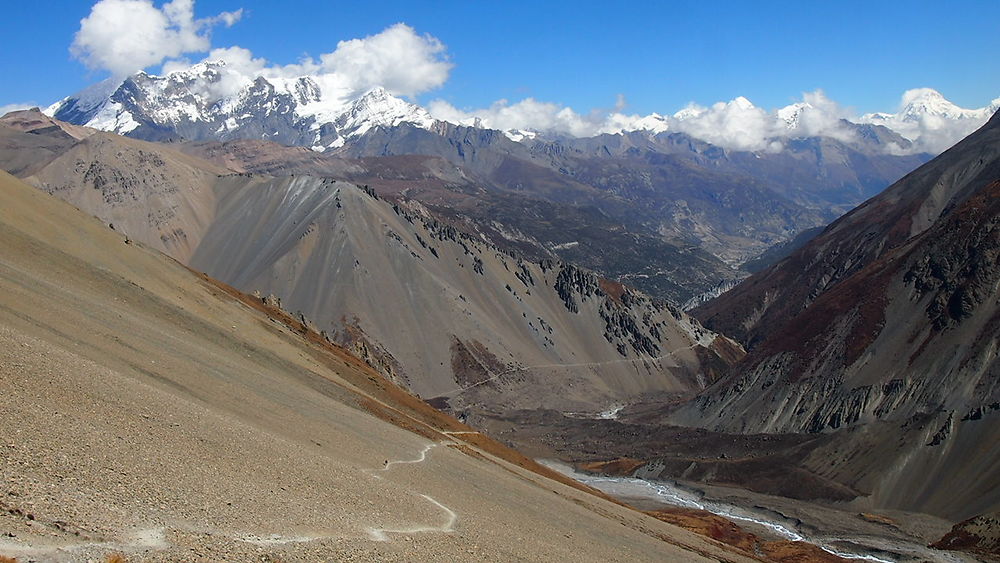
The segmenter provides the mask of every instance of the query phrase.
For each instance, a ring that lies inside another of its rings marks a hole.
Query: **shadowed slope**
[[[982,129],[830,227],[802,249],[699,310],[713,326],[731,329],[753,347],[747,357],[726,376],[672,416],[672,421],[732,432],[840,432],[804,462],[805,467],[864,493],[874,505],[926,512],[957,520],[1000,507],[1000,436],[995,423],[1000,417],[1000,368],[996,353],[1000,331],[1000,143],[1000,116],[996,116]]]

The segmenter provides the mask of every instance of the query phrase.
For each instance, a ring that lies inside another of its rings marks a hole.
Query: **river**
[[[935,550],[918,543],[902,540],[898,538],[869,535],[849,535],[827,536],[806,532],[795,522],[781,518],[762,509],[739,506],[705,498],[697,492],[667,482],[646,480],[632,477],[611,477],[582,473],[563,463],[550,460],[538,460],[544,465],[583,483],[625,501],[629,499],[647,499],[671,506],[704,510],[737,522],[749,523],[762,527],[778,537],[791,541],[803,541],[811,543],[830,553],[846,559],[870,561],[876,563],[896,563],[912,561],[930,561],[942,563],[957,563],[976,562],[974,558],[960,553]]]

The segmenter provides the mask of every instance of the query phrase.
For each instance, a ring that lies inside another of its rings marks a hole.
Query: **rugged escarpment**
[[[1000,504],[996,492],[997,434],[992,425],[1000,399],[1000,376],[996,353],[1000,330],[1000,117],[995,116],[985,127],[844,218],[786,260],[757,275],[697,312],[712,326],[730,329],[753,348],[737,367],[670,418],[673,422],[732,432],[837,432],[838,439],[817,451],[805,466],[865,493],[876,503],[963,518],[987,511]]]
[[[806,245],[774,266],[752,276],[725,294],[692,312],[708,326],[738,340],[750,348],[755,347],[808,307],[824,292],[931,227],[934,222],[951,213],[963,202],[1000,176],[1000,120],[995,116],[987,125],[930,162],[915,170],[883,192],[833,223]]]
[[[967,551],[992,560],[1000,559],[1000,514],[992,513],[974,517],[956,524],[951,531],[931,546],[940,549]]]

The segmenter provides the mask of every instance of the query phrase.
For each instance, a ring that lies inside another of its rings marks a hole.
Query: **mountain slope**
[[[607,277],[625,281],[652,295],[677,301],[741,274],[697,245],[697,240],[680,240],[675,233],[659,234],[656,221],[646,221],[649,211],[638,212],[631,203],[611,193],[583,184],[530,160],[505,153],[509,144],[516,146],[497,132],[460,131],[451,146],[449,138],[403,125],[388,132],[380,130],[359,139],[360,147],[372,140],[373,155],[357,148],[344,152],[318,154],[293,148],[246,141],[221,144],[202,143],[181,146],[183,150],[237,170],[273,175],[304,174],[336,178],[373,187],[380,195],[394,199],[400,197],[419,201],[437,214],[476,224],[496,244],[537,260],[557,257],[598,271]]]
[[[35,170],[25,179],[48,192],[98,214],[116,229],[182,261],[187,260],[197,245],[214,212],[215,198],[211,189],[219,175],[228,172],[175,151],[107,133],[99,132],[75,143],[39,170]]]
[[[751,347],[768,337],[782,322],[808,307],[811,302],[824,291],[930,227],[933,222],[964,201],[996,176],[1000,133],[995,116],[986,126],[927,164],[908,175],[881,194],[832,224],[806,246],[775,266],[753,276],[732,290],[693,312],[708,326],[731,336]]]
[[[661,154],[685,160],[714,172],[749,178],[799,205],[824,212],[835,212],[831,219],[879,192],[892,182],[931,158],[928,154],[898,155],[886,154],[886,145],[908,146],[909,142],[885,127],[870,125],[857,125],[844,122],[844,126],[854,133],[850,139],[801,136],[786,140],[779,151],[756,151],[725,149],[681,132],[664,132],[653,135],[643,132],[602,135],[587,139],[560,139],[560,143],[581,157],[604,157],[636,159],[651,163]],[[533,151],[546,150],[544,141],[535,141]]]
[[[4,383],[2,429],[6,437],[0,465],[5,491],[0,521],[9,533],[0,543],[0,553],[63,562],[121,552],[131,559],[168,560],[199,558],[237,562],[263,557],[293,561],[332,558],[387,560],[492,558],[565,560],[583,551],[596,560],[677,558],[744,561],[740,554],[587,493],[547,479],[506,460],[528,462],[487,439],[463,443],[467,428],[429,409],[337,349],[325,344],[279,311],[192,272],[160,254],[133,243],[68,206],[0,172],[0,237],[4,251],[0,263],[0,378]]]
[[[369,344],[392,357],[396,374],[422,397],[491,397],[490,404],[597,411],[613,401],[648,393],[683,393],[701,386],[699,348],[707,352],[715,338],[676,310],[568,264],[549,261],[539,264],[525,261],[427,216],[404,202],[391,205],[352,185],[305,177],[290,179],[233,179],[238,186],[224,191],[216,220],[192,258],[191,265],[246,289],[279,295],[290,310],[299,310],[341,340],[362,331]],[[573,388],[552,390],[553,381]],[[566,364],[589,369],[566,370]]]
[[[399,197],[393,203],[348,183],[305,176],[274,177],[232,173],[166,146],[100,132],[74,144],[27,180],[95,215],[129,237],[162,250],[186,264],[246,291],[279,297],[288,310],[304,313],[318,328],[423,397],[459,411],[473,404],[503,412],[510,408],[552,408],[595,413],[621,401],[643,397],[688,395],[704,387],[731,356],[731,343],[708,332],[677,309],[566,263],[550,260],[530,261],[490,243],[491,233],[473,223],[434,215],[418,203]],[[569,391],[552,384],[573,385]]]
[[[996,115],[983,128],[841,220],[791,256],[700,309],[712,326],[730,328],[754,348],[729,374],[671,417],[674,421],[734,432],[836,432],[837,439],[812,454],[807,464],[815,471],[864,491],[878,505],[933,513],[959,520],[998,508],[1000,437],[995,422],[1000,415],[1000,366],[996,356],[1000,321],[1000,119]]]

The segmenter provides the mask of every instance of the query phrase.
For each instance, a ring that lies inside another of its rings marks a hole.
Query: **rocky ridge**
[[[985,127],[831,226],[788,258],[695,311],[710,327],[738,336],[751,350],[737,368],[671,417],[674,422],[739,433],[767,432],[836,433],[835,445],[806,463],[821,474],[845,480],[883,505],[925,511],[960,519],[991,510],[1000,501],[985,483],[995,481],[995,450],[979,446],[998,440],[987,422],[1000,398],[996,356],[1000,269],[1000,117],[994,117]],[[876,448],[882,461],[851,458],[864,448]],[[956,484],[977,474],[981,486],[963,488]]]

